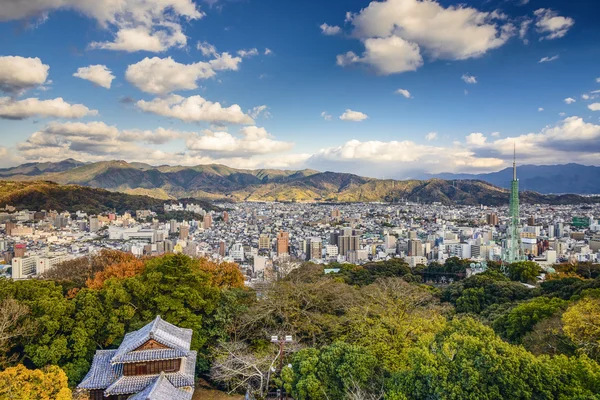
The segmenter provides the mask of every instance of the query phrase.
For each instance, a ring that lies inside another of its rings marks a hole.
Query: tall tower
[[[519,216],[520,212],[519,205],[519,182],[517,178],[516,167],[516,146],[515,144],[513,163],[513,179],[511,183],[511,189],[509,211],[510,220],[508,225],[506,245],[504,261],[508,263],[513,263],[521,260],[521,241],[519,229]]]

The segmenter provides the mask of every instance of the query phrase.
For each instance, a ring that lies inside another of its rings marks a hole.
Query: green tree
[[[527,282],[534,282],[537,280],[537,276],[541,273],[541,269],[537,263],[530,261],[522,261],[513,263],[508,266],[508,272],[510,279],[514,281]]]
[[[532,330],[535,325],[542,320],[550,317],[557,313],[560,313],[567,308],[567,302],[557,298],[550,299],[543,297],[538,297],[519,304],[492,322],[492,326],[499,335],[513,343],[521,343],[523,336]]]
[[[578,347],[579,351],[596,359],[600,359],[600,296],[594,295],[586,296],[568,308],[566,312],[563,314],[564,332]]]

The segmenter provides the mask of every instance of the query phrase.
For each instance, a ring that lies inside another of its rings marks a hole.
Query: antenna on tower
[[[514,143],[514,149],[513,166],[513,180],[517,181],[516,166],[516,143]]]

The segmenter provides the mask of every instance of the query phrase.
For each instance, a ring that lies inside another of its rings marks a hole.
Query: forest
[[[17,281],[0,278],[0,399],[60,399],[81,398],[74,388],[87,372],[96,349],[116,348],[127,332],[138,329],[158,315],[177,326],[194,329],[191,348],[198,351],[197,377],[223,391],[245,394],[259,400],[280,389],[295,399],[600,399],[600,264],[562,264],[540,284],[536,282],[542,270],[533,262],[518,262],[504,270],[492,262],[486,272],[467,277],[468,260],[448,259],[446,263],[410,268],[401,258],[359,266],[348,264],[328,265],[339,272],[325,274],[323,265],[305,263],[284,278],[252,289],[247,287],[237,265],[172,254],[140,259],[125,253],[106,250],[96,255],[65,262],[40,279]],[[270,337],[293,337],[282,352]],[[438,284],[441,276],[449,278]]]

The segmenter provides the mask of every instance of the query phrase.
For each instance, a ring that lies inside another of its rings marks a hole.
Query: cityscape
[[[600,400],[600,2],[585,0],[304,0],[0,0],[0,263],[0,400]]]

